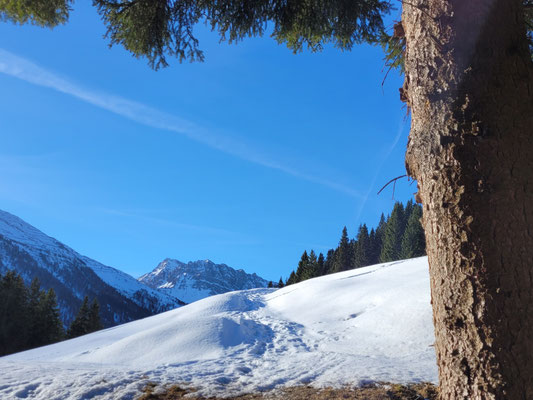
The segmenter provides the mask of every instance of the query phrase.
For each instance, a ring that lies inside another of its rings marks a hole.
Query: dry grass
[[[202,400],[253,400],[257,399],[270,400],[422,400],[426,399],[433,400],[437,399],[437,390],[435,386],[428,383],[404,385],[394,384],[374,384],[361,387],[336,389],[331,388],[319,389],[313,388],[309,386],[297,386],[269,392],[247,394],[235,397],[205,397],[195,394],[194,390],[184,389],[176,385],[165,388],[158,388],[155,384],[151,383],[146,385],[139,400],[177,400],[181,399]]]

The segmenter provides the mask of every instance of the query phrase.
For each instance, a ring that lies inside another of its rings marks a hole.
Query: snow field
[[[411,382],[437,380],[429,286],[427,258],[420,258],[399,262],[381,264],[313,279],[278,290],[260,289],[232,292],[207,298],[171,311],[64,342],[0,358],[0,398],[65,399],[134,399],[147,382],[183,384],[198,388],[203,395],[226,395],[267,390],[283,386],[309,384],[319,387],[357,384],[368,381]]]

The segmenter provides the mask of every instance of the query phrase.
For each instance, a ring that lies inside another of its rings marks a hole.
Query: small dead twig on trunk
[[[407,177],[409,176],[405,174],[403,175],[402,175],[392,179],[385,184],[377,193],[378,196],[389,184],[394,183],[393,188],[393,199],[394,197],[395,187],[396,181],[402,178]]]

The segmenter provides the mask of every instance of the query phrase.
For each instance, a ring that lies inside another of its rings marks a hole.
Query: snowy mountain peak
[[[0,235],[6,237],[15,242],[27,244],[39,248],[48,248],[62,246],[60,242],[53,238],[45,234],[36,228],[24,221],[20,218],[6,211],[0,210]]]
[[[266,287],[268,282],[254,273],[250,275],[241,269],[236,270],[224,264],[217,264],[208,259],[203,260],[191,261],[186,264],[174,259],[166,258],[151,272],[140,277],[139,281],[154,289],[158,289],[189,303],[205,297],[230,291]]]
[[[123,272],[81,255],[74,250],[46,234],[19,218],[5,211],[0,210],[0,275],[14,269],[28,283],[35,278],[39,279],[44,289],[53,288],[57,295],[63,321],[67,324],[72,320],[84,296],[95,297],[99,300],[104,324],[108,326],[147,316],[179,306],[182,302],[169,294],[150,288]]]

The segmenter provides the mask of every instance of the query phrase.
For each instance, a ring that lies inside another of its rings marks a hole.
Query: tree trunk
[[[519,0],[411,0],[403,4],[402,22],[406,38],[405,81],[402,91],[412,114],[412,124],[406,158],[407,172],[419,182],[418,198],[424,206],[423,224],[425,228],[430,269],[432,298],[441,399],[533,399],[533,68],[526,40],[525,25]]]

